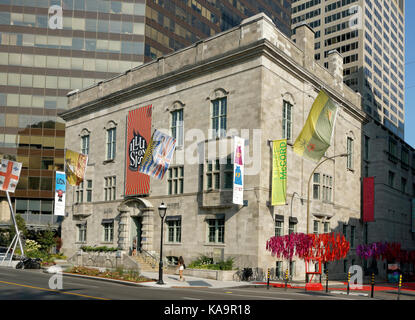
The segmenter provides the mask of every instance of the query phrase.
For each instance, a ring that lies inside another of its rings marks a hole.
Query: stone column
[[[315,47],[314,49],[315,43],[315,33],[311,27],[307,24],[304,23],[299,25],[295,28],[295,34],[293,37],[298,47],[303,51],[304,55],[303,62],[303,66],[307,69],[314,70],[314,63]]]
[[[122,251],[126,251],[128,252],[129,247],[128,249],[129,223],[129,215],[128,213],[129,209],[126,205],[121,205],[117,208],[120,213],[120,219],[118,231],[118,246]]]
[[[155,251],[153,238],[154,234],[154,208],[144,208],[146,209],[141,209],[142,213],[142,236],[143,240],[142,245],[143,249],[147,251]]]

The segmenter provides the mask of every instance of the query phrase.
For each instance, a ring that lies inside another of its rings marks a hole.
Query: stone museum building
[[[361,107],[361,96],[343,83],[343,57],[335,51],[331,52],[327,69],[314,59],[314,32],[306,25],[297,27],[294,42],[276,27],[272,20],[262,13],[245,20],[238,26],[92,86],[69,95],[68,110],[59,115],[66,121],[66,148],[89,153],[86,178],[80,186],[68,188],[65,218],[62,223],[63,253],[69,257],[74,256],[82,245],[116,247],[131,256],[134,246],[140,249],[141,255],[150,254],[157,256],[160,249],[160,218],[157,210],[161,203],[168,205],[164,226],[163,255],[172,261],[182,255],[188,264],[202,254],[213,257],[216,261],[233,257],[237,267],[275,268],[279,272],[288,268],[292,278],[304,279],[304,262],[295,259],[290,264],[272,256],[266,249],[266,242],[271,236],[307,231],[307,206],[308,182],[311,176],[310,191],[309,233],[343,232],[351,245],[348,258],[329,265],[333,277],[343,278],[350,265],[358,263],[354,248],[362,241],[361,212],[361,147],[362,127],[367,118]],[[148,191],[126,196],[127,151],[131,142],[127,140],[128,112],[150,106],[145,116],[151,118],[151,134],[155,128],[176,138],[177,145],[173,162],[163,180],[150,178]],[[322,160],[331,157],[312,174],[317,163],[304,159],[293,152],[292,146],[302,129],[314,100],[323,88],[339,108],[331,144]],[[287,205],[271,207],[272,140],[288,139],[287,162]],[[232,147],[233,135],[245,138],[244,205],[232,204],[233,180]],[[89,139],[88,150],[81,150],[84,137]]]

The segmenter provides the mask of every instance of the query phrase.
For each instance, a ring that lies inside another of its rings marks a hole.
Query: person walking
[[[183,273],[185,266],[184,260],[182,256],[180,256],[178,260],[179,271],[180,281],[185,281],[184,276],[183,278]]]

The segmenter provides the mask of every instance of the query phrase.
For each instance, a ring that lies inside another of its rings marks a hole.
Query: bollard
[[[375,279],[375,275],[376,274],[372,273],[371,286],[371,298],[375,297],[374,296],[374,291]]]
[[[285,290],[287,290],[288,278],[288,269],[286,269],[285,282]]]
[[[398,291],[397,301],[398,300],[400,300],[400,294],[402,283],[402,273],[399,278]]]
[[[270,270],[268,267],[268,271],[267,284],[267,288],[269,291],[270,279]]]
[[[348,272],[348,276],[347,289],[347,295],[349,295],[350,291],[350,276],[351,278],[350,272]]]
[[[328,269],[326,269],[326,293],[328,293]]]

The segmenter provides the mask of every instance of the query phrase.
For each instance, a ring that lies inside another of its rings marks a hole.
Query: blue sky
[[[413,147],[415,147],[415,19],[412,20],[411,12],[415,12],[415,0],[406,0],[406,10],[405,14],[406,20],[406,37],[405,41],[406,51],[406,92],[405,111],[406,115],[405,120],[405,141]]]

